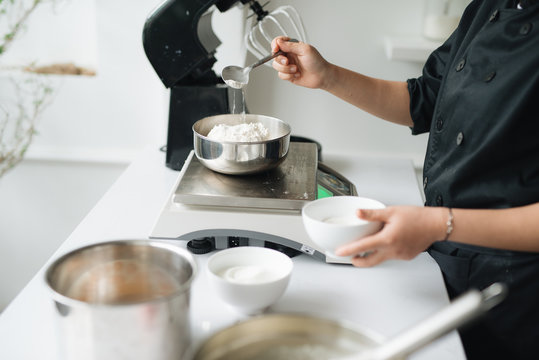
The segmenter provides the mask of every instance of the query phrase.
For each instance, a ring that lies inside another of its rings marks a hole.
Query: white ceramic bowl
[[[269,248],[244,246],[225,249],[214,254],[208,260],[207,267],[209,280],[212,286],[223,301],[240,312],[246,314],[258,314],[274,303],[284,294],[289,282],[293,267],[293,262],[288,256],[278,251]]]
[[[376,232],[381,229],[382,225],[380,222],[369,222],[358,218],[356,214],[356,209],[381,209],[386,206],[378,201],[372,199],[354,196],[336,196],[316,200],[309,203],[303,207],[302,212],[303,223],[307,233],[313,242],[320,247],[325,252],[327,256],[336,257],[335,250],[340,246],[349,243]]]

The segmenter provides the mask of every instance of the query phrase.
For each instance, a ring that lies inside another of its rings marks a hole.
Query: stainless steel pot
[[[223,114],[204,118],[198,121],[193,125],[194,141],[194,152],[198,159],[203,165],[216,172],[232,175],[242,175],[258,173],[275,168],[283,161],[288,153],[291,129],[289,125],[281,120],[263,115],[245,114]],[[253,142],[231,142],[210,140],[207,136],[211,129],[217,124],[235,125],[254,122],[263,124],[268,130],[270,139],[265,141]]]
[[[196,266],[192,255],[184,249],[163,242],[139,240],[118,240],[91,245],[77,249],[59,258],[47,269],[45,280],[53,298],[58,336],[59,354],[62,359],[91,360],[144,359],[165,360],[180,359],[188,350],[190,339],[189,305],[191,283],[196,275]]]
[[[210,337],[198,350],[193,359],[197,360],[280,360],[289,359],[315,360],[322,359],[345,360],[378,360],[403,359],[415,351],[436,339],[474,319],[502,301],[506,294],[506,288],[500,284],[495,284],[481,292],[471,291],[462,296],[440,311],[408,330],[386,342],[376,333],[340,322],[307,315],[279,314],[265,315],[253,318],[227,328]]]

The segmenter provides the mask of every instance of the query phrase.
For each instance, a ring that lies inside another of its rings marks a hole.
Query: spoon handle
[[[280,50],[273,54],[271,54],[261,59],[257,62],[251,65],[250,68],[253,69],[259,66],[276,57],[280,55],[284,55],[285,53],[282,51]],[[298,40],[294,39],[290,39],[289,42],[298,42]]]
[[[251,69],[253,69],[259,66],[276,57],[280,55],[284,54],[284,52],[280,50],[273,54],[271,54],[261,59],[257,62],[251,65]]]

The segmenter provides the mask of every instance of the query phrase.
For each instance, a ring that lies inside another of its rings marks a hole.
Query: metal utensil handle
[[[440,311],[429,317],[415,326],[391,339],[387,342],[354,358],[357,360],[387,360],[401,358],[405,357],[436,339],[465,324],[476,318],[501,302],[505,297],[507,293],[506,286],[496,282],[481,292],[477,290],[472,290],[466,293],[455,300],[451,304]]]
[[[261,59],[255,63],[250,66],[251,70],[259,66],[276,57],[280,55],[284,55],[286,53],[281,50],[280,50],[273,54],[271,54]],[[298,42],[298,40],[294,39],[289,39],[288,42]]]
[[[252,70],[253,69],[259,66],[276,57],[280,55],[283,55],[284,53],[284,52],[280,50],[275,53],[267,56],[261,59],[252,65],[250,66]]]

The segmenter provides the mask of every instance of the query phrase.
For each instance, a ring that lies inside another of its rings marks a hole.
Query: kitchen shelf
[[[418,62],[424,63],[433,50],[440,46],[442,42],[428,40],[419,36],[413,37],[415,36],[389,37],[390,36],[384,38],[386,55],[389,60],[396,60]]]

